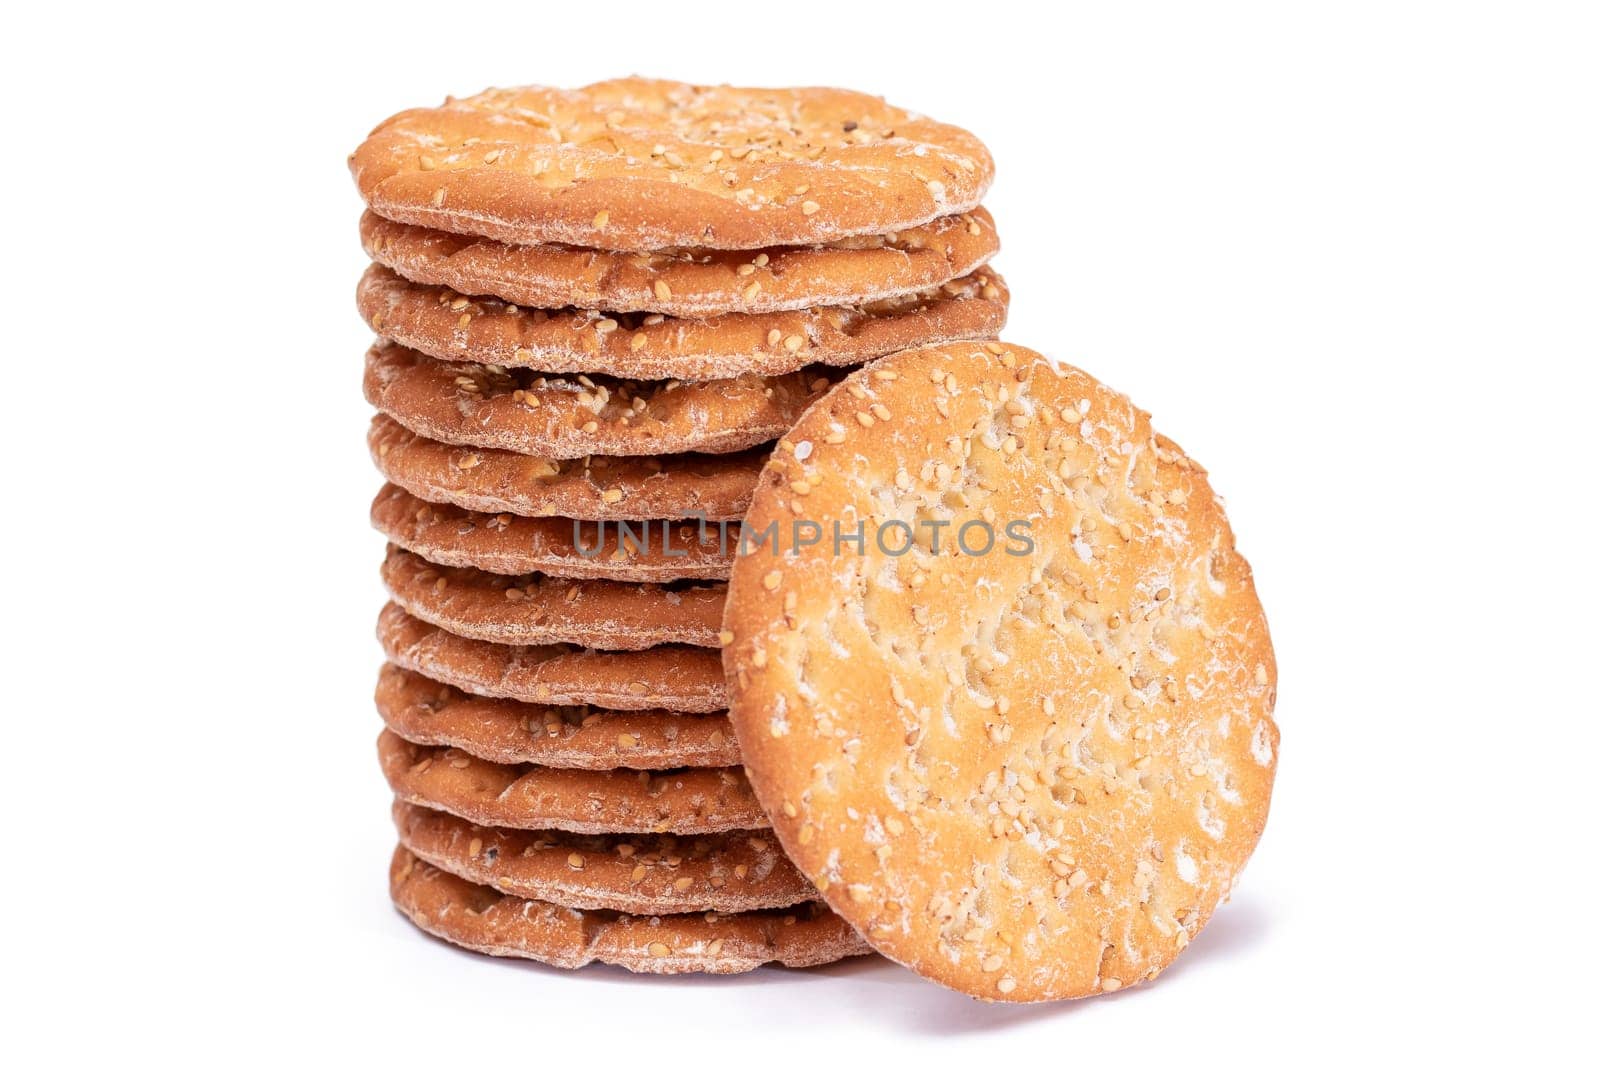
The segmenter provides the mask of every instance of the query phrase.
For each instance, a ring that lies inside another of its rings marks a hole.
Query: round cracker
[[[784,907],[819,899],[814,888],[787,859],[770,831],[739,831],[701,835],[588,835],[551,831],[525,831],[479,826],[448,814],[395,801],[392,814],[403,845],[426,862],[473,883],[490,886],[510,894],[581,909],[614,909],[636,914],[672,914],[709,910],[728,912]]]
[[[759,527],[802,504],[806,518],[865,523],[866,550],[824,543],[784,555],[747,555],[735,562],[726,617],[732,715],[753,783],[792,859],[877,949],[935,980],[981,998],[1027,1001],[1092,995],[1153,977],[1199,932],[1254,848],[1266,818],[1276,758],[1275,669],[1268,631],[1250,574],[1203,471],[1126,399],[1085,374],[1013,345],[965,345],[906,351],[855,374],[811,410],[779,445],[746,521]],[[915,523],[919,541],[910,550],[895,521]],[[936,553],[928,523],[950,521]],[[980,519],[997,537],[989,552],[981,528],[957,531]],[[1006,528],[1021,519],[1031,552]]]
[[[844,921],[819,904],[805,904],[783,910],[646,916],[604,911],[585,912],[505,894],[486,886],[476,885],[423,862],[401,846],[396,849],[390,868],[391,897],[399,911],[425,932],[463,948],[494,956],[527,958],[568,970],[596,962],[614,964],[635,972],[659,974],[693,973],[736,974],[773,962],[796,968],[814,966],[871,951]]]
[[[565,644],[524,646],[477,641],[455,635],[409,615],[392,601],[380,612],[377,633],[387,658],[395,665],[477,695],[532,703],[570,706],[588,704],[622,711],[666,710],[690,714],[707,714],[726,707],[726,690],[718,653],[708,648],[661,645],[637,651],[598,651]]]
[[[719,455],[692,454],[636,457],[591,456],[576,460],[552,460],[495,449],[466,448],[433,441],[415,434],[385,415],[376,415],[369,428],[367,445],[376,465],[385,478],[424,500],[488,512],[504,512],[533,517],[558,516],[588,520],[640,520],[695,517],[715,521],[739,519],[745,511],[758,473],[766,458],[765,450]]]
[[[654,770],[688,767],[721,767],[739,764],[739,750],[724,712],[687,714],[659,709],[620,711],[584,706],[527,703],[517,700],[476,696],[389,664],[381,669],[375,696],[376,706],[388,729],[418,745],[451,746],[488,761],[598,770],[631,769]]]
[[[470,568],[441,567],[391,544],[380,574],[393,600],[412,616],[464,637],[509,644],[535,645],[568,643],[601,650],[635,650],[663,644],[684,644],[717,648],[725,597],[725,584],[651,584],[500,575]]]
[[[487,514],[444,504],[431,504],[387,483],[374,498],[370,513],[372,524],[392,542],[442,566],[474,568],[505,575],[543,574],[563,578],[665,583],[687,580],[726,579],[731,563],[731,550],[739,535],[739,524],[656,521],[632,524],[592,523],[562,518],[528,518],[507,513]]]
[[[769,378],[754,375],[692,383],[675,380],[648,382],[538,376],[529,371],[468,363],[447,363],[384,341],[368,350],[363,385],[369,403],[416,434],[451,445],[505,450],[553,460],[579,459],[590,456],[644,456],[688,452],[731,453],[763,444],[779,436],[833,380],[824,370]]]
[[[712,248],[752,248],[775,244],[808,244],[911,227],[977,205],[993,178],[993,159],[972,133],[887,104],[880,98],[841,89],[715,87],[632,77],[567,90],[536,86],[492,89],[436,107],[406,110],[379,124],[349,159],[360,194],[374,210],[391,219],[522,243],[555,242],[629,252],[688,245]]]
[[[1001,276],[984,267],[932,289],[874,302],[758,314],[730,313],[698,319],[645,314],[611,316],[591,309],[564,307],[558,310],[526,308],[488,296],[469,297],[445,286],[414,283],[375,263],[363,274],[357,293],[358,309],[376,334],[438,359],[525,368],[547,374],[603,374],[631,380],[728,378],[749,374],[778,377],[810,365],[852,366],[904,348],[945,341],[994,338],[1004,325],[1010,294]]]
[[[840,244],[738,252],[678,249],[642,254],[613,253],[554,245],[511,244],[401,224],[368,212],[361,221],[361,241],[372,260],[413,282],[448,287],[466,296],[490,296],[530,308],[583,308],[611,314],[665,315],[700,319],[731,314],[762,315],[836,305],[850,306],[920,294],[983,267],[1000,247],[990,214],[980,209],[969,214],[952,215],[909,230],[856,238]]]
[[[501,764],[481,760],[459,749],[415,745],[386,728],[378,738],[379,763],[395,797],[409,803],[440,810],[479,824],[521,829],[552,829],[591,834],[632,833],[694,834],[767,828],[770,824],[750,789],[743,770],[737,767],[681,769],[655,772],[619,770],[604,771]]]

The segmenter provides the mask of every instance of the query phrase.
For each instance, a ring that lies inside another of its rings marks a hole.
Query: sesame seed
[[[672,295],[671,289],[667,282],[658,278],[654,283],[653,288],[655,295],[658,299],[665,300],[671,299]]]
[[[567,858],[567,863],[570,868],[576,870],[582,870],[585,865],[585,860],[583,856],[576,852],[571,852]]]
[[[604,230],[609,222],[609,212],[602,210],[595,215],[592,221],[593,227],[598,230]]]
[[[820,209],[820,205],[816,201],[808,200],[801,204],[802,213],[807,216],[814,214]]]

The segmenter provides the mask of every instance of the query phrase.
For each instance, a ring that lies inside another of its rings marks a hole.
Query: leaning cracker
[[[375,498],[370,511],[372,525],[394,543],[444,567],[470,567],[505,575],[543,574],[561,578],[600,579],[654,583],[726,578],[731,562],[731,548],[739,536],[739,524],[656,521],[630,524],[592,523],[560,518],[529,518],[506,513],[486,514],[443,504],[430,504],[392,484],[386,484]]]
[[[402,845],[425,861],[463,879],[508,893],[574,908],[620,910],[634,914],[671,914],[708,910],[728,912],[783,907],[818,899],[814,888],[787,859],[770,831],[738,831],[700,835],[593,835],[483,827],[448,814],[395,801],[393,815]]]
[[[776,376],[799,370],[808,364],[843,366],[860,364],[890,352],[931,343],[995,337],[1005,323],[1009,293],[1001,277],[986,267],[929,290],[873,302],[757,314],[730,313],[703,318],[670,318],[657,314],[612,315],[586,308],[524,308],[490,296],[469,297],[445,286],[414,283],[375,263],[363,274],[357,293],[358,310],[376,333],[405,347],[442,360],[476,362],[557,374],[603,374],[631,380],[728,378],[749,374]]]
[[[580,706],[530,704],[510,699],[475,696],[389,664],[381,669],[374,701],[388,729],[416,744],[452,746],[477,757],[498,763],[521,763],[595,770],[631,769],[654,770],[688,767],[721,767],[739,764],[739,752],[725,713],[685,714],[658,709],[619,711]]]
[[[627,457],[593,456],[575,460],[551,460],[496,449],[462,448],[422,438],[386,416],[376,415],[369,428],[367,445],[383,477],[422,499],[484,512],[509,512],[530,517],[559,516],[588,520],[639,520],[695,517],[710,520],[738,519],[745,513],[757,475],[766,458],[765,451],[728,454]]]
[[[453,445],[511,451],[553,460],[576,459],[594,455],[639,456],[687,452],[726,453],[746,450],[780,436],[833,380],[823,371],[768,378],[753,375],[702,382],[635,382],[585,377],[555,378],[488,365],[447,363],[384,341],[368,350],[363,384],[366,400],[383,413],[423,437]]]
[[[554,245],[513,244],[401,224],[368,212],[361,220],[361,243],[372,259],[410,281],[448,287],[463,295],[496,297],[517,305],[539,308],[579,307],[610,314],[656,314],[688,319],[732,314],[761,315],[835,305],[850,306],[919,294],[966,275],[984,265],[1000,249],[993,219],[979,208],[969,214],[951,215],[908,230],[854,238],[837,244],[734,252],[689,248],[630,254]]]
[[[595,706],[618,710],[660,709],[690,714],[708,714],[726,707],[726,688],[716,651],[699,647],[659,646],[637,651],[603,652],[567,645],[510,645],[477,641],[452,634],[409,615],[392,601],[381,611],[377,629],[386,657],[396,665],[474,694],[539,704]]]
[[[385,729],[378,738],[380,766],[397,799],[446,812],[479,824],[524,829],[556,829],[579,833],[661,833],[692,834],[767,828],[769,823],[740,768],[693,768],[655,772],[619,770],[602,771],[491,763],[457,749],[416,745]]]
[[[392,599],[409,614],[455,634],[480,640],[525,645],[569,643],[602,650],[632,650],[670,643],[717,647],[726,590],[723,583],[682,585],[570,580],[537,575],[507,576],[469,568],[441,567],[391,544],[381,574]]]
[[[615,964],[635,972],[662,974],[685,973],[735,974],[770,962],[795,967],[814,966],[871,951],[844,921],[818,904],[804,904],[778,911],[642,916],[607,911],[583,912],[536,900],[524,899],[460,879],[418,859],[403,847],[397,847],[390,869],[391,896],[398,910],[425,932],[467,949],[491,955],[527,958],[560,968],[576,968],[595,962]]]
[[[1252,851],[1266,820],[1278,741],[1273,650],[1251,575],[1203,471],[1126,399],[1083,373],[1016,346],[959,344],[895,354],[850,377],[781,441],[746,521],[759,527],[802,504],[807,519],[864,521],[865,551],[823,543],[792,553],[742,556],[735,565],[726,617],[732,715],[752,781],[788,852],[834,907],[885,954],[938,981],[981,998],[1028,1001],[1108,992],[1157,975],[1201,929]],[[925,523],[950,522],[936,551]],[[986,553],[984,528],[960,530],[981,519],[997,540]],[[903,526],[915,518],[917,538],[908,548]]]
[[[972,133],[887,104],[880,98],[841,89],[715,87],[632,77],[567,90],[537,86],[492,89],[436,107],[406,110],[381,123],[349,158],[356,185],[373,210],[392,219],[520,243],[555,242],[629,252],[690,245],[712,248],[751,248],[777,244],[808,244],[911,227],[977,206],[993,178],[993,161]]]

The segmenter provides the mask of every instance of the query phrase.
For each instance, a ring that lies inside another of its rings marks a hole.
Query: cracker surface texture
[[[813,886],[794,868],[768,830],[757,830],[680,836],[668,834],[574,834],[551,830],[533,831],[481,826],[445,813],[396,801],[392,813],[402,844],[421,859],[467,881],[496,888],[502,892],[572,908],[617,910],[636,915],[673,914],[713,910],[727,912],[786,907],[818,899]]]
[[[618,314],[566,306],[566,297],[556,310],[521,306],[493,297],[468,297],[445,285],[415,284],[374,263],[357,287],[357,308],[375,333],[405,347],[442,360],[522,368],[543,373],[610,375],[628,380],[717,379],[752,374],[779,376],[813,363],[836,366],[855,365],[899,349],[946,341],[993,338],[1004,324],[1010,294],[1000,275],[984,267],[939,286],[903,296],[850,305],[810,306],[789,312],[732,312],[701,318],[668,317],[662,314]],[[747,291],[758,284],[740,265],[729,272]]]
[[[518,243],[559,243],[631,252],[686,246],[730,249],[834,242],[852,236],[904,229],[976,207],[993,177],[992,158],[974,135],[857,92],[822,88],[773,89],[705,86],[628,77],[570,90],[536,87],[499,89],[399,113],[378,126],[351,156],[350,166],[360,193],[375,212],[393,220]]]
[[[600,961],[644,973],[740,973],[769,962],[794,967],[814,966],[870,951],[852,929],[835,915],[811,903],[788,908],[725,914],[716,912],[642,916],[609,911],[581,911],[538,900],[525,899],[461,879],[424,862],[401,846],[394,852],[390,872],[391,897],[397,908],[424,931],[460,946],[491,955],[525,958],[568,969]]]
[[[1273,649],[1250,573],[1204,472],[1125,398],[1084,373],[1015,345],[951,344],[897,353],[854,374],[810,409],[782,440],[757,489],[746,529],[777,527],[784,540],[735,560],[725,617],[731,714],[751,783],[787,852],[833,907],[882,952],[932,979],[980,998],[1029,1002],[1110,992],[1156,976],[1201,930],[1252,852],[1266,819],[1278,748]],[[791,553],[796,522],[865,530],[865,552],[829,537]]]

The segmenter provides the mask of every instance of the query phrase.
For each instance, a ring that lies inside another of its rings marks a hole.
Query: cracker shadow
[[[396,918],[419,937],[442,949],[470,957],[477,963],[605,986],[622,983],[636,988],[643,983],[712,990],[812,984],[826,1003],[810,1002],[814,1010],[836,1010],[838,1017],[866,1017],[876,1024],[918,1034],[949,1037],[998,1032],[1063,1018],[1079,1011],[1093,1010],[1106,996],[1037,1004],[985,1003],[928,981],[876,954],[847,958],[816,967],[797,969],[769,964],[741,974],[639,974],[614,965],[599,964],[568,970],[526,959],[486,956],[432,936],[397,914]],[[1252,952],[1265,940],[1274,919],[1258,898],[1238,898],[1222,906],[1189,948],[1156,981],[1137,985],[1110,998],[1141,997],[1157,987],[1165,989],[1182,982],[1185,974]]]
[[[903,1029],[940,1036],[957,1036],[1002,1031],[1065,1017],[1079,1011],[1091,1011],[1108,997],[1090,997],[1077,1000],[1025,1005],[980,1002],[917,977],[909,971],[887,964],[888,974],[867,974],[866,978],[895,987],[892,996],[883,996],[881,1006],[892,1009],[897,1024]],[[1265,940],[1273,920],[1258,898],[1238,898],[1219,908],[1194,943],[1154,981],[1134,986],[1124,992],[1110,995],[1109,999],[1143,996],[1156,988],[1166,989],[1181,981],[1184,974],[1251,952]]]
[[[1248,953],[1265,941],[1273,921],[1271,914],[1258,897],[1239,897],[1220,906],[1189,948],[1157,979],[1157,983],[1165,983],[1191,970]]]

